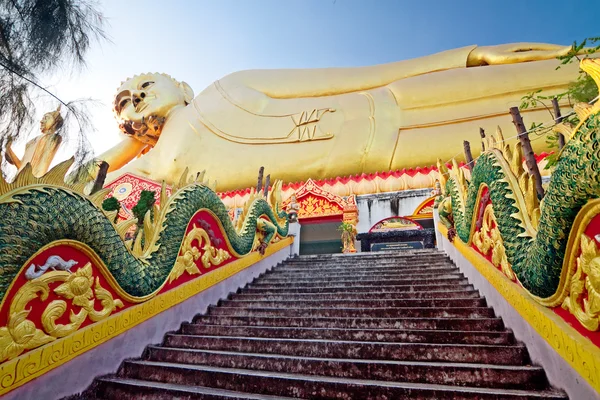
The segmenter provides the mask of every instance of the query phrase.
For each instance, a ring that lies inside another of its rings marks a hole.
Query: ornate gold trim
[[[51,271],[29,281],[22,286],[12,299],[10,308],[7,327],[0,327],[0,362],[17,357],[25,350],[30,350],[74,333],[88,317],[95,323],[106,318],[117,308],[122,308],[123,304],[121,300],[113,298],[112,294],[101,286],[97,276],[94,280],[92,264],[88,263],[73,273],[65,271]],[[72,304],[81,308],[77,314],[71,311],[68,324],[56,324],[56,320],[63,316],[67,309],[67,303],[63,300],[54,300],[49,303],[41,315],[40,321],[43,329],[39,329],[35,323],[27,318],[31,310],[25,308],[30,302],[38,298],[44,303],[50,292],[50,283],[64,282],[53,290],[58,296],[71,301]],[[99,312],[95,306],[96,299],[100,301],[102,308]]]
[[[88,326],[66,337],[54,341],[0,365],[0,396],[59,366],[156,315],[178,304],[254,264],[262,259],[279,251],[290,245],[294,239],[290,237],[269,246],[263,256],[256,252],[217,269],[164,293],[160,294],[144,303],[135,305],[94,324]]]
[[[452,244],[506,300],[547,342],[560,356],[564,359],[596,390],[600,392],[600,349],[563,320],[551,310],[537,303],[526,290],[508,279],[502,272],[494,267],[482,256],[456,237]],[[443,237],[447,237],[447,228],[440,223],[438,229]]]
[[[585,204],[577,215],[571,229],[566,247],[566,253],[564,259],[558,287],[554,295],[547,298],[543,298],[530,294],[536,301],[545,306],[549,307],[560,306],[569,293],[569,289],[570,281],[575,271],[577,260],[581,246],[581,238],[590,222],[596,215],[600,214],[600,199],[594,199]]]
[[[577,258],[577,262],[575,272],[570,280],[569,290],[569,294],[564,300],[562,304],[562,308],[568,310],[571,314],[575,316],[582,326],[591,331],[597,331],[600,326],[600,251],[594,239],[588,237],[584,234],[581,238],[581,255]]]
[[[498,227],[492,204],[489,204],[485,207],[481,229],[472,235],[470,240],[483,255],[488,256],[491,250],[491,262],[495,267],[499,267],[506,276],[513,281],[516,281],[516,276],[510,264],[507,259],[505,247],[500,233]]]

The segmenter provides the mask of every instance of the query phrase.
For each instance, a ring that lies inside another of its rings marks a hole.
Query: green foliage
[[[137,225],[142,227],[144,218],[147,212],[152,210],[152,208],[155,202],[155,193],[152,191],[142,190],[140,197],[136,205],[132,208],[132,212],[137,220],[138,220]]]
[[[117,215],[115,215],[113,222],[117,223],[116,222],[118,218],[118,211],[120,210],[121,206],[121,205],[117,199],[113,197],[112,197],[105,199],[102,204],[103,211],[104,210],[108,212],[115,211],[117,211]]]
[[[108,212],[113,211],[118,211],[121,207],[119,202],[116,198],[112,197],[105,199],[102,204],[103,211],[104,210]]]
[[[353,225],[347,222],[342,222],[342,224],[338,227],[338,231],[344,232],[348,232],[352,233],[353,231]]]
[[[571,105],[581,102],[589,102],[599,95],[598,88],[592,78],[585,71],[580,70],[577,79],[571,83],[567,90],[552,96],[543,95],[541,89],[532,92],[521,98],[520,110],[541,106],[545,107],[553,119],[556,119],[551,104],[551,99],[555,97],[559,101],[566,97]],[[592,37],[584,39],[581,43],[574,42],[570,50],[566,55],[557,57],[562,63],[555,69],[560,69],[562,65],[566,65],[575,61],[579,62],[582,58],[586,58],[590,55],[600,51],[600,37]],[[546,144],[555,152],[546,158],[547,162],[545,169],[549,169],[554,167],[559,159],[558,144],[558,134],[547,128],[541,129],[542,123],[533,123],[529,130],[534,131],[537,136],[546,135]],[[573,125],[577,125],[580,121],[575,113],[563,119],[563,122],[567,122]]]

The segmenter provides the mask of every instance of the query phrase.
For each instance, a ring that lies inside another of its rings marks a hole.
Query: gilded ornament
[[[503,273],[510,279],[514,281],[516,277],[507,259],[506,252],[494,213],[492,204],[488,204],[485,208],[481,228],[473,234],[472,242],[481,253],[487,256],[491,253],[491,260],[493,265],[500,268]]]
[[[98,277],[93,290],[94,279],[91,263],[87,264],[73,273],[66,271],[51,271],[29,281],[19,289],[12,300],[9,310],[9,321],[7,327],[0,328],[0,349],[4,349],[0,356],[0,361],[16,357],[24,351],[33,349],[61,337],[65,337],[75,332],[88,317],[95,322],[106,318],[117,308],[123,307],[122,301],[118,299],[113,299],[112,294],[101,286]],[[63,282],[54,289],[54,293],[65,299],[70,300],[73,306],[77,306],[81,308],[77,314],[73,309],[69,315],[70,323],[66,324],[56,324],[56,320],[62,317],[69,307],[64,300],[53,300],[46,307],[42,313],[40,320],[43,330],[36,328],[35,323],[27,318],[30,312],[26,307],[29,302],[37,298],[43,302],[47,300],[50,289],[49,284]],[[95,299],[99,299],[102,306],[100,311],[95,310]]]
[[[575,272],[570,279],[569,294],[563,301],[562,308],[567,310],[573,314],[585,328],[591,331],[597,331],[600,326],[600,251],[594,239],[590,238],[586,235],[582,233],[580,245],[581,249],[581,254],[577,259]]]
[[[174,267],[169,277],[169,283],[177,279],[186,272],[190,275],[200,274],[200,271],[196,265],[196,261],[200,259],[205,269],[220,264],[232,256],[226,251],[215,247],[211,244],[211,240],[206,230],[195,226],[185,237],[181,250],[181,255],[178,256]],[[200,248],[204,251],[201,253],[199,249]]]

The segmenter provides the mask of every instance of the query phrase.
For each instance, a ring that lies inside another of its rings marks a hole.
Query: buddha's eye
[[[142,90],[143,89],[144,89],[148,87],[155,82],[149,81],[145,82],[141,85]]]
[[[122,110],[127,104],[130,100],[129,98],[125,98],[121,100],[119,104],[119,109]]]

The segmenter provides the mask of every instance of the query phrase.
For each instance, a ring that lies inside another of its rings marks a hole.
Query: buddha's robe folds
[[[192,172],[205,170],[209,178],[218,182],[217,189],[223,191],[255,185],[258,168],[263,165],[268,173],[287,182],[392,170],[401,168],[433,165],[439,157],[445,161],[456,155],[462,158],[463,140],[470,140],[475,154],[479,148],[479,127],[491,132],[499,125],[507,138],[516,135],[508,109],[519,104],[522,96],[541,88],[547,95],[562,91],[577,78],[578,65],[567,65],[556,71],[559,62],[555,59],[514,64],[466,67],[469,54],[476,46],[470,46],[416,59],[369,67],[345,68],[240,71],[227,76],[208,87],[186,107],[176,110],[169,116],[156,146],[142,157],[110,175],[112,180],[126,171],[171,183],[177,180],[186,167]],[[523,113],[526,123],[547,121],[552,117],[544,108]],[[544,139],[532,141],[536,151],[544,150]]]

